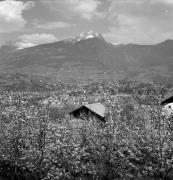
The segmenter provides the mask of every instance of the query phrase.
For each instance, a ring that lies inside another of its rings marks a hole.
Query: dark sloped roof
[[[168,93],[161,102],[161,105],[164,106],[165,105],[173,102],[173,91],[172,91]]]
[[[70,112],[71,113],[72,113],[77,110],[78,110],[82,107],[84,106],[84,107],[88,108],[88,109],[102,117],[105,117],[105,113],[106,109],[104,105],[100,103],[94,103],[92,104],[86,104],[81,106]]]

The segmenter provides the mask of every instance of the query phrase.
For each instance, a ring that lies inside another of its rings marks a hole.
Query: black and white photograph
[[[0,0],[0,180],[173,180],[173,0]]]

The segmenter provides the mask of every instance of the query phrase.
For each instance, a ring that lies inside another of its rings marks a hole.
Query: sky
[[[106,40],[114,44],[125,44],[129,43],[142,44],[155,44],[169,39],[173,39],[173,0],[29,0],[0,0],[0,45],[2,45],[12,41],[16,42],[17,46],[22,48],[61,40],[77,35],[81,32],[86,32],[92,30],[101,33]]]

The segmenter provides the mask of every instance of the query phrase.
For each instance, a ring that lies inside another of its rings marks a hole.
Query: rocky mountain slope
[[[0,48],[0,72],[8,73],[12,73],[16,72],[41,75],[46,74],[51,76],[58,80],[77,80],[84,81],[90,79],[112,79],[116,80],[123,79],[136,80],[148,82],[173,83],[173,40],[167,40],[164,42],[154,45],[137,45],[133,44],[121,45],[114,45],[105,41],[102,35],[91,31],[87,33],[82,33],[78,36],[61,41],[18,50],[11,46],[4,46]]]

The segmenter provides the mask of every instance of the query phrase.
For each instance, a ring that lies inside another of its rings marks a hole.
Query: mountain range
[[[80,81],[93,80],[105,80],[109,79],[116,80],[125,79],[153,83],[173,84],[173,40],[167,40],[161,43],[153,45],[139,45],[133,44],[119,45],[115,45],[105,41],[105,40],[101,34],[91,31],[87,33],[82,33],[78,36],[60,41],[52,43],[35,46],[23,49],[18,48],[14,43],[11,43],[0,47],[0,72],[7,74],[19,73],[39,75],[49,75],[58,81],[75,80]]]

